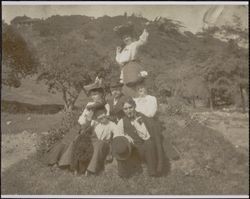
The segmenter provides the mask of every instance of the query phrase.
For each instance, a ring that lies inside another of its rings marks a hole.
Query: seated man
[[[149,176],[157,176],[161,174],[163,170],[164,164],[164,155],[159,129],[154,120],[142,114],[135,111],[136,105],[132,98],[127,98],[123,104],[123,109],[125,116],[117,123],[118,131],[127,137],[129,141],[132,146],[131,155],[124,159],[119,158],[121,154],[124,154],[120,147],[112,147],[114,157],[116,157],[118,164],[118,175],[122,177],[128,177],[132,174],[130,169],[134,161],[130,160],[135,157],[135,153],[137,153],[140,159],[145,161],[148,171]],[[114,146],[119,146],[119,140],[116,138],[112,144]],[[126,147],[123,148],[126,149]]]

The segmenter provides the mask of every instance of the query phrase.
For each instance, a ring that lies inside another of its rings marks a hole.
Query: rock
[[[11,121],[7,121],[6,124],[9,125],[13,122]]]
[[[31,120],[31,117],[28,117],[27,120]]]

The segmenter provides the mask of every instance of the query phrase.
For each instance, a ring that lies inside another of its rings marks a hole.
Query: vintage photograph
[[[86,197],[119,195],[126,196],[153,195],[157,196],[210,195],[236,195],[246,198],[249,194],[249,41],[248,2],[202,2],[177,3],[159,2],[62,2],[29,2],[25,1],[11,2],[2,2],[2,38],[1,131],[1,194],[5,197],[28,195],[72,195]]]

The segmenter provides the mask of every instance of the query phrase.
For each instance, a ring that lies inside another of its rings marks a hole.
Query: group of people
[[[118,47],[116,53],[116,60],[121,67],[121,72],[120,79],[113,80],[110,85],[110,89],[112,96],[110,99],[106,99],[103,83],[103,79],[97,77],[94,83],[84,87],[91,99],[86,105],[78,120],[78,124],[74,127],[57,143],[50,149],[47,155],[47,161],[49,165],[64,168],[68,168],[76,173],[84,173],[86,176],[91,175],[97,175],[105,169],[105,164],[117,160],[117,165],[118,175],[122,177],[128,177],[133,175],[138,172],[142,172],[142,165],[145,164],[149,175],[154,177],[163,175],[169,168],[167,168],[168,160],[163,147],[163,137],[162,133],[163,127],[157,117],[157,98],[148,94],[145,84],[148,75],[137,59],[138,48],[147,42],[149,33],[145,28],[139,40],[133,40],[133,24],[115,27],[114,30],[122,39],[125,45],[123,48]]]

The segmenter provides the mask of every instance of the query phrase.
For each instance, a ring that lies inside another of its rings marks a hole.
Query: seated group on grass
[[[159,176],[168,170],[168,160],[164,152],[162,144],[163,143],[162,128],[156,116],[157,110],[157,101],[155,97],[147,94],[143,81],[136,85],[136,89],[138,93],[138,97],[134,98],[130,96],[125,96],[122,92],[123,83],[117,82],[111,83],[110,87],[112,98],[106,101],[105,94],[101,81],[97,80],[96,82],[86,87],[90,96],[92,101],[87,104],[83,112],[78,119],[78,124],[67,133],[62,140],[54,145],[50,150],[47,155],[48,164],[58,166],[62,168],[68,168],[76,173],[85,173],[85,175],[98,174],[104,170],[105,163],[112,162],[114,157],[117,161],[118,175],[122,177],[128,177],[142,170],[141,164],[146,163],[149,176]]]

